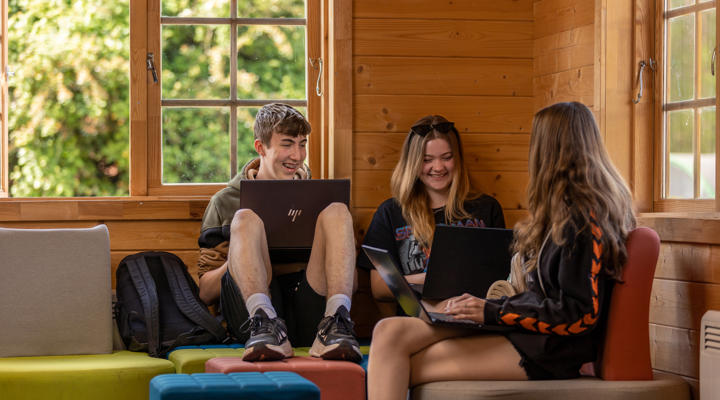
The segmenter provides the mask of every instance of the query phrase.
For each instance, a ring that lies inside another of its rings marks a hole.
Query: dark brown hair
[[[293,137],[310,135],[311,127],[309,123],[301,113],[290,105],[279,103],[272,103],[264,106],[259,110],[256,116],[253,129],[255,139],[259,140],[265,145],[269,145],[273,133],[279,133]]]

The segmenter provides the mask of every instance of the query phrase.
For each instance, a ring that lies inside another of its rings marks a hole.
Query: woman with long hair
[[[625,241],[635,222],[630,191],[609,159],[591,111],[581,103],[557,103],[538,112],[533,121],[529,155],[528,218],[516,226],[512,272],[512,286],[518,294],[494,299],[481,299],[466,294],[449,300],[444,310],[458,319],[469,319],[485,325],[506,325],[509,331],[502,334],[474,334],[470,331],[432,326],[419,319],[397,317],[381,320],[375,328],[371,347],[368,382],[370,400],[404,398],[409,387],[428,382],[447,380],[483,380],[565,379],[577,377],[582,364],[595,360],[603,333],[597,326],[602,326],[613,282],[620,278],[626,256]]]
[[[387,200],[379,206],[365,236],[363,244],[387,249],[410,283],[423,284],[436,223],[475,227],[505,227],[502,208],[494,198],[479,194],[472,189],[464,161],[460,136],[453,123],[439,115],[428,115],[415,122],[403,144],[399,161],[394,169],[391,180],[391,190],[393,198]],[[374,297],[380,300],[392,300],[393,296],[364,253],[360,252],[357,265],[371,270],[371,286]]]

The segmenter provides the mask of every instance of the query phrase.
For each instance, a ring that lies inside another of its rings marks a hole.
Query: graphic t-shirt
[[[413,234],[412,228],[403,217],[401,208],[395,199],[391,198],[383,202],[376,211],[364,239],[363,244],[388,250],[396,263],[401,269],[401,273],[405,275],[420,273],[425,270],[429,257],[429,251],[421,246]],[[465,202],[464,207],[470,218],[454,222],[450,225],[470,227],[484,227],[505,228],[504,216],[500,204],[492,197],[484,195]],[[358,254],[357,266],[373,270],[373,265],[361,250]],[[444,207],[433,210],[436,224],[445,224]]]

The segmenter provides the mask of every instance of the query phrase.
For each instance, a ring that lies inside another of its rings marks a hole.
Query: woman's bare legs
[[[434,343],[412,356],[410,360],[411,366],[410,387],[429,382],[449,380],[528,380],[525,370],[519,365],[521,358],[510,342],[504,336],[489,334],[478,335],[451,338]]]
[[[417,318],[395,317],[382,320],[375,327],[370,352],[368,374],[368,400],[393,399],[404,399],[409,386],[422,383],[441,380],[476,379],[527,379],[525,372],[519,365],[520,356],[504,337],[491,335],[472,335],[473,331],[435,327]]]

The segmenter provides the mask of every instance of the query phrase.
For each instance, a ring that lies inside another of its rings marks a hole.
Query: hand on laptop
[[[453,315],[454,319],[462,319],[475,321],[480,324],[484,323],[484,310],[485,300],[476,297],[466,293],[465,294],[449,299],[445,308],[445,312],[448,314]]]

